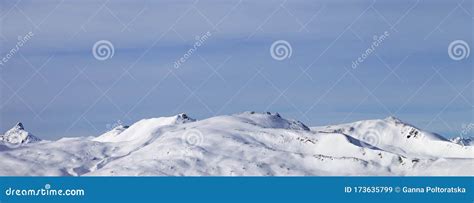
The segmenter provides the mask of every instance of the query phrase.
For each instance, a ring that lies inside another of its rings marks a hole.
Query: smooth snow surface
[[[197,121],[184,114],[168,117],[153,118],[141,120],[130,126],[119,126],[97,137],[64,138],[56,141],[42,141],[25,131],[21,123],[0,137],[0,175],[77,176],[111,176],[130,175],[135,176],[156,175],[173,176],[177,175],[194,176],[246,176],[339,175],[445,175],[449,176],[474,175],[474,147],[461,138],[450,141],[437,134],[426,132],[392,117],[380,120],[370,120],[344,124],[310,128],[298,121],[286,119],[276,113],[245,112],[240,114],[213,117]],[[7,143],[21,143],[13,145]]]

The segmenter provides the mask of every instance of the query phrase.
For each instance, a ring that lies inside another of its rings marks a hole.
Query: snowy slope
[[[184,114],[168,117],[164,117],[140,120],[129,127],[120,126],[97,137],[79,138],[66,138],[56,141],[44,141],[25,145],[17,148],[0,151],[0,175],[70,175],[74,176],[129,175],[222,175],[226,176],[237,175],[277,176],[296,175],[474,175],[473,170],[465,170],[474,167],[474,151],[472,146],[464,146],[445,139],[438,135],[423,131],[394,118],[363,121],[347,124],[309,128],[301,122],[284,118],[276,113],[265,113],[246,112],[238,114],[219,116],[197,121]]]
[[[472,156],[472,151],[467,150],[464,146],[457,143],[454,143],[439,135],[421,130],[413,126],[403,122],[396,118],[392,117],[387,117],[389,118],[378,120],[368,120],[345,124],[313,128],[314,131],[321,132],[336,132],[346,134],[358,139],[366,142],[372,146],[382,149],[382,150],[406,156],[417,157],[430,157],[434,158],[441,157],[446,157],[459,158]]]
[[[113,142],[136,141],[148,139],[147,135],[148,136],[152,136],[154,133],[156,131],[164,126],[174,125],[187,123],[196,121],[193,119],[188,117],[186,114],[182,113],[174,116],[168,117],[163,117],[147,119],[142,120],[129,127],[127,126],[119,126],[108,132],[94,139],[95,141],[106,142]]]
[[[123,125],[118,125],[111,130],[105,133],[94,139],[94,141],[105,142],[111,141],[110,142],[121,138],[118,138],[121,133],[129,128],[129,126]]]

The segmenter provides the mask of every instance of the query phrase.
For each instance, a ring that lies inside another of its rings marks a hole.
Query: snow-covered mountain
[[[22,123],[18,122],[14,127],[7,131],[6,131],[4,135],[0,135],[0,144],[6,145],[9,146],[18,146],[30,143],[32,143],[40,141],[40,139],[36,137],[32,134],[25,130]]]
[[[450,139],[453,143],[456,143],[460,145],[467,146],[474,146],[474,137],[457,137]]]
[[[121,125],[97,137],[64,138],[56,141],[43,141],[24,144],[16,148],[0,149],[0,175],[70,175],[74,176],[129,175],[184,175],[188,176],[213,175],[222,176],[243,175],[272,176],[305,175],[474,175],[472,168],[474,164],[474,147],[462,145],[446,139],[439,135],[424,131],[392,117],[379,120],[370,120],[344,124],[310,128],[298,121],[286,119],[276,113],[243,112],[238,114],[219,116],[197,121],[184,114],[168,117],[153,118],[141,120],[128,127]]]
[[[426,132],[411,125],[405,123],[394,117],[389,117],[382,120],[368,120],[345,124],[313,128],[314,131],[325,133],[340,133],[345,134],[365,142],[369,145],[386,151],[405,156],[412,157],[431,157],[435,158],[440,157],[464,157],[466,151],[460,150],[452,150],[460,147],[458,143],[454,143],[437,134]]]
[[[176,125],[181,124],[187,123],[196,121],[194,119],[190,118],[184,113],[182,113],[177,115],[169,117],[163,117],[147,119],[144,119],[135,123],[134,125],[130,126],[126,126],[120,125],[108,132],[94,139],[94,141],[105,142],[112,142],[135,141],[145,139],[147,139],[147,136],[153,135],[154,131],[164,126]]]

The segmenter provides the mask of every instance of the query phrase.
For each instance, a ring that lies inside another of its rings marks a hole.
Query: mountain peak
[[[7,131],[4,135],[0,135],[0,142],[7,144],[19,145],[24,144],[35,142],[42,140],[25,130],[24,125],[20,122],[18,122],[14,127]]]
[[[20,130],[24,130],[24,126],[23,125],[21,122],[19,122],[13,127]]]
[[[115,126],[112,130],[118,131],[122,131],[127,129],[130,127],[127,125],[123,125],[122,124]]]
[[[196,120],[190,117],[185,113],[181,113],[179,114],[178,114],[175,116],[177,121],[190,122],[196,121]]]
[[[398,124],[403,124],[404,122],[400,119],[394,116],[390,116],[386,118],[383,120],[390,122],[392,122]]]
[[[451,142],[464,146],[474,146],[474,137],[464,137],[460,136],[462,137],[457,137],[450,139]]]
[[[240,115],[244,116],[247,115],[245,116],[256,115],[269,116],[280,117],[281,119],[281,115],[277,112],[264,112],[248,111],[243,111],[245,112],[238,113],[235,115]]]
[[[267,128],[283,128],[288,129],[299,130],[310,131],[310,128],[308,127],[303,123],[299,121],[291,119],[286,119],[282,117],[279,113],[275,112],[268,112],[260,113],[253,111],[248,111],[237,114],[233,116],[250,120],[253,124],[261,126]]]
[[[156,130],[162,127],[166,126],[170,126],[188,123],[195,122],[196,120],[190,117],[185,113],[181,113],[176,115],[167,117],[162,117],[146,119],[143,119],[129,126],[120,125],[113,129],[93,139],[94,141],[105,142],[117,142],[137,140],[145,140],[154,134]]]

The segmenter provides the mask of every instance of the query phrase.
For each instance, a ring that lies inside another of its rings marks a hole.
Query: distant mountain
[[[2,144],[10,146],[18,146],[30,143],[33,143],[42,140],[36,137],[32,134],[25,130],[23,124],[19,121],[14,127],[7,131],[4,135],[0,135],[0,144]]]
[[[313,128],[313,131],[331,133],[343,133],[365,142],[369,145],[382,149],[382,150],[406,156],[412,156],[437,157],[463,157],[467,151],[461,150],[453,150],[453,148],[459,148],[458,143],[454,143],[443,137],[437,134],[424,131],[416,127],[406,123],[394,117],[389,117],[381,120],[368,120],[351,123]]]
[[[465,146],[474,146],[474,138],[472,137],[456,137],[451,139],[451,141],[454,143]]]
[[[360,121],[352,123],[311,128],[299,121],[287,119],[276,113],[245,112],[240,114],[217,116],[202,120],[195,120],[184,114],[167,117],[144,119],[129,126],[121,125],[97,137],[64,138],[57,141],[46,141],[28,144],[21,148],[0,150],[0,175],[115,176],[127,175],[138,176],[148,175],[223,176],[249,176],[339,175],[474,175],[473,170],[466,170],[474,165],[474,146],[466,146],[448,140],[439,135],[427,132],[392,117],[384,119]]]

